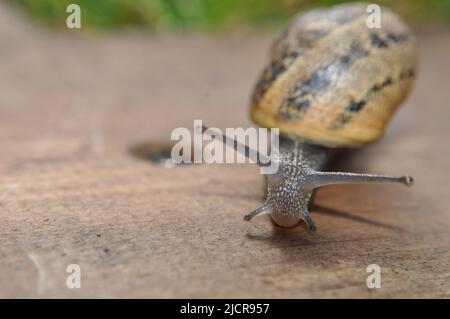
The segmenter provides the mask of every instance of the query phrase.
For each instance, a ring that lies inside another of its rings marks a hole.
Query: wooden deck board
[[[248,126],[247,103],[253,84],[262,65],[271,36],[250,34],[216,37],[153,38],[145,35],[91,37],[44,33],[29,26],[23,29],[3,28],[0,21],[0,120],[0,297],[407,297],[450,297],[450,249],[449,173],[450,91],[448,87],[450,70],[448,32],[421,36],[422,63],[416,90],[392,122],[385,137],[379,142],[342,158],[337,167],[362,172],[412,174],[417,183],[411,188],[394,185],[338,186],[323,188],[317,193],[313,215],[318,231],[310,234],[303,226],[287,231],[274,227],[267,217],[259,217],[250,223],[242,222],[243,213],[257,206],[262,200],[262,177],[253,165],[195,165],[167,169],[133,157],[128,150],[137,143],[168,140],[171,130],[179,126],[192,127],[194,119],[200,118],[210,125],[222,127]],[[382,266],[382,289],[370,290],[366,287],[366,266],[374,263]],[[82,289],[66,288],[66,266],[73,263],[81,265]]]

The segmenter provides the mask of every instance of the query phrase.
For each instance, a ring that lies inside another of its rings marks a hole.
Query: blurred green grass
[[[291,16],[301,10],[305,10],[313,7],[326,6],[350,1],[329,0],[200,0],[10,0],[24,9],[33,17],[47,26],[58,28],[65,28],[65,21],[67,17],[66,8],[68,4],[73,3],[80,4],[83,29],[104,29],[141,28],[156,32],[189,29],[206,31],[231,28],[242,26],[259,26],[276,25],[284,22]],[[384,0],[376,2],[392,8],[412,23],[417,25],[436,24],[450,24],[450,0]]]

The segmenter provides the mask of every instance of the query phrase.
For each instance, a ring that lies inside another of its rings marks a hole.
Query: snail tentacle
[[[310,212],[308,211],[304,213],[303,214],[303,219],[306,223],[307,226],[310,231],[316,231],[316,227],[314,222],[310,215]]]
[[[363,174],[356,173],[336,172],[326,172],[314,171],[311,175],[310,173],[306,182],[307,186],[313,189],[323,186],[335,184],[342,184],[365,183],[379,183],[386,182],[401,183],[410,186],[413,184],[413,178],[410,176],[391,176],[385,175]]]
[[[265,201],[261,206],[250,212],[245,215],[244,218],[245,221],[249,221],[254,217],[258,215],[266,212],[271,206],[271,205],[270,201]]]
[[[257,154],[256,164],[259,166],[270,166],[271,159],[257,150],[254,149],[240,142],[235,138],[232,138],[221,133],[220,131],[213,128],[209,128],[204,125],[202,127],[202,133],[205,133],[209,135],[216,136],[220,137],[220,141],[225,145],[227,145],[227,141],[233,141],[233,147],[235,151],[242,154],[251,160],[255,160],[253,159],[250,154]]]

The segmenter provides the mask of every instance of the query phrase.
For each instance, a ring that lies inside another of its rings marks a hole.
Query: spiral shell
[[[395,13],[385,7],[381,7],[381,28],[369,28],[368,21],[367,4],[347,4],[324,9],[317,9],[298,15],[280,35],[273,45],[270,54],[270,62],[264,70],[254,90],[250,110],[252,119],[259,125],[266,127],[278,127],[283,134],[320,145],[352,147],[371,142],[377,139],[382,135],[391,116],[409,92],[416,74],[418,55],[414,37],[408,28]]]

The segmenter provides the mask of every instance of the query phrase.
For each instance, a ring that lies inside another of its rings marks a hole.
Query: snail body
[[[331,184],[345,183],[396,182],[411,186],[413,179],[408,176],[390,176],[322,171],[328,163],[335,148],[356,147],[372,142],[381,137],[391,116],[410,91],[416,71],[417,51],[414,37],[407,27],[395,13],[385,8],[381,12],[382,28],[370,29],[367,25],[367,4],[342,4],[328,9],[311,10],[295,17],[274,43],[270,52],[270,62],[264,69],[252,95],[250,113],[254,122],[261,126],[269,128],[280,128],[279,154],[273,160],[278,162],[278,172],[267,175],[267,194],[265,202],[258,208],[245,215],[244,219],[249,220],[262,213],[269,212],[272,219],[278,226],[293,227],[303,220],[311,231],[316,229],[308,207],[315,188]]]
[[[245,215],[244,219],[249,220],[261,213],[269,211],[272,219],[278,226],[287,227],[293,227],[303,220],[311,231],[317,229],[310,215],[309,206],[314,190],[319,187],[334,184],[368,183],[375,182],[387,182],[402,183],[408,186],[413,185],[413,178],[409,176],[393,176],[337,172],[327,172],[321,171],[328,166],[336,154],[336,149],[302,142],[296,139],[280,136],[280,150],[278,158],[279,168],[277,174],[266,174],[267,193],[266,200],[261,207]]]

